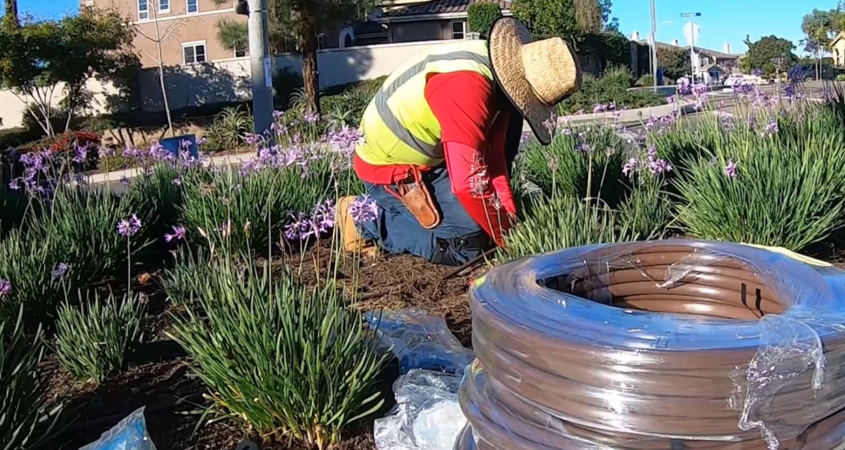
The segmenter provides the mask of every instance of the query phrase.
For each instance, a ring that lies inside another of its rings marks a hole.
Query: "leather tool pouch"
[[[397,185],[396,192],[389,187],[385,187],[389,192],[399,199],[408,210],[417,220],[424,229],[432,229],[438,226],[441,221],[441,216],[435,204],[425,183],[421,180],[421,176],[418,170],[414,170],[414,181],[407,183]]]

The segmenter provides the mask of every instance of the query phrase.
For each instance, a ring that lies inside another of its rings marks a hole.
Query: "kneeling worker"
[[[491,28],[488,41],[472,40],[442,46],[412,57],[389,76],[366,109],[361,124],[362,139],[356,149],[353,169],[366,186],[368,195],[379,206],[375,221],[354,223],[349,212],[354,196],[338,200],[338,222],[346,251],[370,251],[374,242],[390,253],[411,253],[438,264],[460,265],[480,255],[495,243],[502,246],[502,234],[508,230],[517,211],[510,187],[510,168],[520,143],[523,120],[527,121],[537,139],[546,146],[551,142],[555,118],[555,105],[580,88],[581,75],[577,59],[569,46],[560,37],[533,42],[526,27],[513,18],[500,18]]]

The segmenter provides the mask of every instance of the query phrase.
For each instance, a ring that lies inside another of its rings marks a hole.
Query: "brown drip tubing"
[[[773,447],[760,434],[764,429],[779,440],[779,450],[845,450],[845,283],[831,281],[829,268],[825,272],[782,255],[747,246],[678,240],[586,247],[532,257],[506,264],[491,271],[470,293],[473,316],[473,344],[478,360],[466,374],[459,398],[471,428],[460,437],[457,448],[548,450],[670,450],[693,449],[765,450]],[[823,354],[823,372],[815,372]]]

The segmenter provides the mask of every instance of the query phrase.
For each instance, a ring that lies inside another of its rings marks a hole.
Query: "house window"
[[[244,57],[248,55],[248,49],[246,48],[241,48],[236,46],[234,50],[234,56],[237,58]]]
[[[452,21],[451,24],[451,39],[464,39],[466,35],[466,21]]]
[[[166,13],[170,11],[170,0],[159,0],[159,12],[161,12]]]
[[[187,0],[187,13],[197,13],[198,11],[198,0]]]
[[[186,43],[182,44],[184,64],[202,63],[207,61],[206,56],[206,48],[204,40],[203,42]]]
[[[149,18],[149,11],[148,0],[138,0],[139,21],[140,20],[148,20]]]

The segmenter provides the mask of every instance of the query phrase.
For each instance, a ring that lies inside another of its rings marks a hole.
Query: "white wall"
[[[165,78],[170,109],[174,110],[200,105],[250,100],[251,96],[249,58],[238,58],[191,66],[177,66],[165,68]],[[322,50],[317,53],[321,87],[335,86],[388,75],[410,56],[416,53],[454,42],[446,40],[378,45]],[[149,68],[138,73],[138,85],[141,109],[148,112],[158,112],[164,110],[158,73],[157,69]],[[8,91],[0,90],[0,117],[2,121],[0,128],[20,127],[24,105]],[[95,95],[95,112],[107,112],[107,95],[117,93],[113,86],[104,86],[92,79],[87,86]],[[286,68],[296,73],[301,73],[301,57],[296,54],[281,54],[274,58],[275,70]],[[54,104],[63,98],[58,88]]]
[[[0,129],[13,128],[21,126],[25,112],[25,105],[10,90],[0,90],[0,119],[2,119],[2,123],[0,123]],[[112,96],[116,96],[118,92],[116,88],[110,83],[103,84],[96,80],[92,79],[86,83],[86,88],[93,93],[93,100],[91,105],[92,113],[97,114],[103,113],[108,111],[109,100]],[[52,100],[52,104],[55,108],[61,100],[65,97],[63,91],[63,84],[59,84],[53,92]]]

